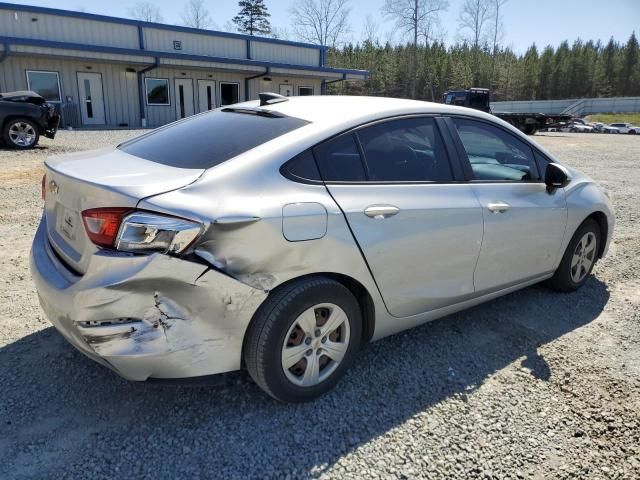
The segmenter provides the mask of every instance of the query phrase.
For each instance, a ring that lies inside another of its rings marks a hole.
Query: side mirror
[[[547,191],[551,193],[556,189],[566,187],[569,183],[571,179],[568,170],[564,167],[556,163],[548,163],[545,174],[545,183],[547,187]]]

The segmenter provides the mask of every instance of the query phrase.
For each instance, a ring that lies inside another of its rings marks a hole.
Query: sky
[[[548,45],[556,46],[565,39],[571,42],[577,38],[607,41],[611,37],[625,43],[633,30],[640,36],[640,0],[509,0],[504,7],[504,17],[505,35],[503,44],[522,54],[534,41],[539,48]],[[401,39],[397,34],[393,35],[393,22],[385,18],[380,12],[385,0],[350,0],[351,7],[349,39],[355,42],[363,38],[363,25],[368,14],[380,25],[379,36],[381,41]],[[137,0],[41,0],[15,0],[11,3],[27,4],[72,10],[81,10],[90,13],[127,17],[129,7]],[[217,27],[222,29],[239,10],[236,0],[204,0]],[[449,9],[440,16],[445,41],[450,43],[459,38],[457,19],[463,0],[449,0]],[[264,0],[271,14],[271,23],[279,29],[287,28],[291,39],[295,39],[289,27],[289,9],[295,0]],[[166,23],[182,24],[181,13],[188,0],[151,0],[160,10]]]

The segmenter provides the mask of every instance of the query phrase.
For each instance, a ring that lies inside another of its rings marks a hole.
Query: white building
[[[317,45],[161,24],[55,9],[5,3],[0,2],[0,91],[34,90],[61,110],[63,125],[82,126],[158,126],[195,113],[237,102],[256,98],[259,92],[270,91],[286,95],[320,95],[328,83],[345,80],[361,80],[367,78],[367,71],[325,67],[326,48]]]

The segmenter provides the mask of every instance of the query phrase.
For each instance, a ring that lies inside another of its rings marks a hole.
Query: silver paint
[[[310,124],[257,147],[209,170],[185,170],[159,165],[116,151],[80,154],[47,163],[47,178],[59,183],[59,195],[46,201],[45,214],[32,248],[32,270],[43,308],[54,325],[80,350],[128,378],[140,380],[150,377],[187,377],[239,369],[243,338],[249,322],[270,291],[295,278],[325,273],[347,277],[360,284],[371,298],[375,319],[372,340],[380,338],[463,309],[551,277],[573,233],[589,214],[602,211],[609,225],[603,253],[607,252],[615,223],[610,202],[593,181],[568,167],[572,180],[566,188],[547,193],[543,184],[474,183],[379,185],[328,185],[295,183],[278,173],[283,163],[330,136],[375,119],[406,114],[464,114],[497,123],[529,143],[533,141],[496,117],[468,109],[414,101],[357,97],[299,97],[266,108],[309,120]],[[163,213],[202,222],[204,232],[188,252],[195,252],[197,260],[162,255],[136,256],[97,249],[86,237],[83,227],[76,230],[74,239],[62,238],[60,220],[89,208],[123,206]],[[62,265],[57,254],[76,272]],[[554,157],[536,144],[550,159]]]

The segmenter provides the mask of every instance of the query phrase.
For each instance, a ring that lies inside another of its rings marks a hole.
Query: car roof
[[[493,115],[471,108],[424,101],[383,97],[359,96],[338,96],[323,95],[317,96],[288,97],[286,101],[260,106],[260,101],[254,100],[233,105],[234,108],[250,108],[277,112],[309,121],[309,125],[287,135],[300,140],[308,132],[310,136],[302,141],[310,146],[331,136],[366,123],[400,115],[425,114],[454,115],[478,118],[501,126],[527,142],[532,143],[548,157],[555,160],[554,156],[546,149],[512,125]]]
[[[501,122],[496,117],[474,109],[424,101],[381,97],[359,96],[305,96],[301,97],[290,97],[285,101],[260,107],[259,101],[246,102],[239,105],[273,111],[300,118],[316,124],[334,124],[338,118],[341,123],[358,124],[372,119],[411,114],[452,114],[472,116],[489,120],[495,122]]]

